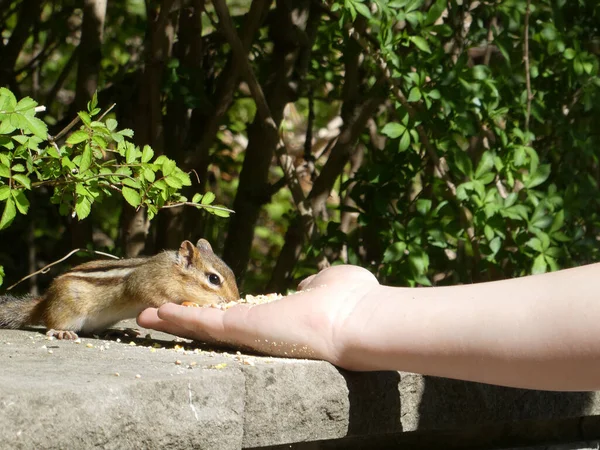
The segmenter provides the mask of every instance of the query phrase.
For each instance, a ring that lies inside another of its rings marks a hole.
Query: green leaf
[[[84,183],[76,183],[75,186],[75,191],[78,195],[86,197],[90,196],[90,194],[88,190],[83,184]]]
[[[164,176],[168,176],[175,170],[176,166],[176,165],[175,161],[171,160],[167,158],[168,159],[165,159],[162,165],[162,171]]]
[[[482,176],[488,173],[494,166],[494,160],[495,156],[493,152],[487,151],[483,153],[480,161],[475,172],[475,178],[478,179],[482,178]]]
[[[214,209],[210,207],[207,207],[207,210],[213,214],[213,215],[226,218],[226,217],[230,217],[230,212],[225,210],[218,209]],[[213,205],[216,206],[225,208],[221,205]]]
[[[135,190],[125,186],[122,189],[122,194],[126,201],[132,206],[137,208],[140,204],[141,202],[141,198],[138,192]]]
[[[10,178],[11,174],[11,172],[9,168],[4,164],[0,163],[0,177]]]
[[[11,190],[9,186],[7,185],[2,185],[4,186],[0,186],[0,201],[3,201],[7,199],[10,195]]]
[[[367,6],[362,3],[357,2],[353,4],[356,9],[357,12],[363,16],[367,18],[371,18],[371,14],[370,11]]]
[[[418,87],[414,87],[410,90],[409,95],[407,101],[410,102],[416,102],[422,99],[422,95]]]
[[[181,181],[175,176],[173,175],[164,178],[165,182],[171,187],[175,188],[176,189],[181,189],[183,185],[182,185]]]
[[[108,118],[106,121],[106,126],[108,130],[112,132],[113,131],[117,128],[118,123],[115,119],[111,118]]]
[[[96,109],[98,103],[97,98],[97,91],[95,91],[93,95],[91,100],[88,102],[87,107],[90,112]]]
[[[126,128],[119,131],[118,134],[124,137],[129,137],[129,138],[133,137],[134,133],[133,130],[129,129]]]
[[[7,228],[11,224],[14,219],[16,215],[16,208],[13,200],[10,196],[6,202],[4,210],[1,218],[0,219],[0,230]]]
[[[541,274],[546,272],[547,270],[547,264],[543,254],[539,254],[535,259],[533,263],[532,268],[531,270],[532,274]]]
[[[551,168],[550,164],[543,164],[538,167],[536,172],[527,177],[524,184],[528,188],[532,188],[542,184],[546,181],[550,174]]]
[[[472,163],[470,158],[466,152],[461,150],[457,150],[454,154],[455,158],[455,163],[457,167],[462,173],[468,177],[472,177],[473,168],[472,167]]]
[[[419,213],[424,216],[426,216],[430,210],[432,206],[432,201],[429,199],[418,199],[416,202],[416,208]]]
[[[537,252],[540,253],[543,251],[542,244],[539,238],[535,237],[533,237],[526,242],[525,245],[531,248]]]
[[[91,119],[88,113],[83,111],[81,111],[77,113],[79,117],[84,124],[85,126],[89,127],[91,123]]]
[[[74,132],[67,138],[66,143],[68,145],[75,145],[84,141],[88,139],[89,135],[86,131],[82,130],[79,130]]]
[[[554,215],[552,224],[548,232],[551,234],[559,230],[563,226],[565,219],[565,215],[564,210],[561,209]]]
[[[13,179],[19,182],[19,183],[25,187],[30,190],[31,188],[31,180],[26,175],[20,174],[13,174]]]
[[[430,47],[425,39],[419,36],[412,36],[408,38],[412,41],[415,46],[421,50],[427,53],[431,53]]]
[[[381,133],[382,134],[389,137],[389,138],[393,139],[397,138],[403,134],[406,129],[404,125],[394,122],[390,122],[392,123],[388,123],[382,128]]]
[[[447,6],[447,0],[437,0],[433,6],[429,10],[425,19],[424,25],[430,25],[434,24],[439,17],[440,17]]]
[[[22,215],[26,215],[28,211],[30,204],[23,190],[13,190],[12,195],[16,203],[16,206],[18,210]]]
[[[491,226],[486,224],[484,228],[484,234],[487,240],[490,241],[495,238],[495,233],[492,227]]]
[[[147,181],[151,183],[154,182],[155,178],[155,174],[154,171],[147,167],[143,169],[143,173],[144,177]]]
[[[571,48],[567,48],[563,54],[563,56],[568,60],[572,60],[574,57],[575,59],[576,54],[575,50]]]
[[[411,140],[411,137],[409,132],[405,132],[400,139],[398,148],[399,152],[403,152],[407,150],[409,148]]]
[[[0,87],[0,111],[5,111],[10,112],[14,111],[17,104],[17,100],[13,93],[8,89],[4,87]]]
[[[405,252],[407,247],[405,242],[397,242],[392,244],[385,250],[384,255],[383,262],[388,263],[397,262],[405,256]]]
[[[33,110],[38,104],[38,103],[29,97],[23,97],[17,104],[14,109],[16,111],[23,113],[29,110]]]
[[[492,182],[496,178],[495,174],[490,172],[482,176],[478,181],[479,181],[484,185],[486,185]]]
[[[493,255],[496,255],[498,252],[500,250],[502,241],[501,241],[500,237],[495,237],[490,241],[489,245]]]
[[[133,163],[136,159],[137,150],[135,146],[133,145],[128,145],[126,149],[125,155],[127,164],[129,164]]]
[[[75,207],[75,212],[77,216],[78,220],[82,220],[86,218],[90,214],[91,210],[91,202],[89,198],[85,196],[78,196]]]
[[[183,186],[191,186],[191,181],[190,176],[186,173],[180,170],[176,170],[173,175],[173,176],[177,177]]]
[[[130,187],[135,189],[139,189],[141,188],[141,184],[139,180],[134,178],[125,178],[122,180],[122,184]]]
[[[47,127],[45,123],[41,120],[35,117],[26,115],[20,115],[20,123],[26,123],[28,127],[28,130],[41,139],[45,141],[48,137]]]
[[[439,90],[435,89],[430,90],[432,91],[427,92],[427,96],[431,98],[431,99],[438,100],[441,98],[441,94]]]
[[[88,143],[87,145],[86,143],[81,159],[79,166],[81,174],[82,173],[86,171],[90,168],[92,161],[92,152],[91,148]]]
[[[421,275],[426,273],[428,269],[429,265],[429,258],[427,254],[421,251],[411,252],[408,258],[411,266],[415,275]]]
[[[154,151],[153,150],[149,145],[145,145],[143,148],[142,155],[142,163],[146,163],[150,161],[154,155]]]
[[[214,201],[216,197],[214,193],[210,192],[207,192],[202,198],[200,202],[203,205],[210,205]]]
[[[107,148],[108,145],[106,141],[103,137],[98,134],[93,134],[91,140],[92,138],[92,141],[98,148],[103,149]]]
[[[202,198],[202,194],[198,193],[195,193],[192,199],[193,204],[194,203],[198,203]]]
[[[0,120],[0,135],[8,135],[12,133],[16,130],[16,126],[15,126],[8,120]]]

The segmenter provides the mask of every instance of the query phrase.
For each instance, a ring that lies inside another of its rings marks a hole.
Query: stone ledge
[[[600,398],[597,393],[549,393],[503,388],[396,372],[354,373],[340,370],[325,362],[257,357],[224,352],[175,350],[173,336],[152,332],[153,341],[133,345],[85,337],[80,344],[66,341],[49,341],[38,331],[0,330],[0,448],[97,448],[114,449],[154,448],[187,449],[191,448],[230,449],[265,447],[310,449],[321,448],[372,448],[403,444],[410,448],[461,448],[536,445],[549,442],[594,440],[600,438]],[[147,346],[155,342],[164,348],[152,350]]]

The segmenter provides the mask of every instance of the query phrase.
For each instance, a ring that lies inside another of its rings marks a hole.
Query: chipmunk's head
[[[200,305],[214,304],[238,300],[239,294],[234,273],[219,257],[215,255],[209,242],[204,239],[200,239],[195,246],[187,240],[182,243],[177,253],[177,261],[182,279],[183,297],[182,301],[196,303]]]

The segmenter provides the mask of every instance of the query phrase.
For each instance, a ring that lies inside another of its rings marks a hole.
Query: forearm
[[[374,297],[360,303],[344,325],[344,338],[337,358],[345,367],[363,370],[391,369],[512,386],[557,390],[600,390],[600,328],[597,324],[600,317],[600,264],[550,274],[496,282],[443,288],[393,288],[382,286],[370,293]]]

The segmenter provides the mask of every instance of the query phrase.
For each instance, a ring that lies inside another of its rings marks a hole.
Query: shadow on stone
[[[340,373],[344,378],[347,384],[349,401],[349,419],[347,436],[376,435],[402,431],[400,416],[401,409],[398,388],[401,376],[396,372],[384,372],[362,373],[345,371],[340,369]]]
[[[588,408],[591,402],[591,394],[574,392],[570,393],[536,391],[501,387],[441,378],[425,377],[424,389],[419,406],[419,429],[447,429],[467,424],[480,425],[509,421],[536,420],[542,421],[558,418],[577,418],[589,414]]]

